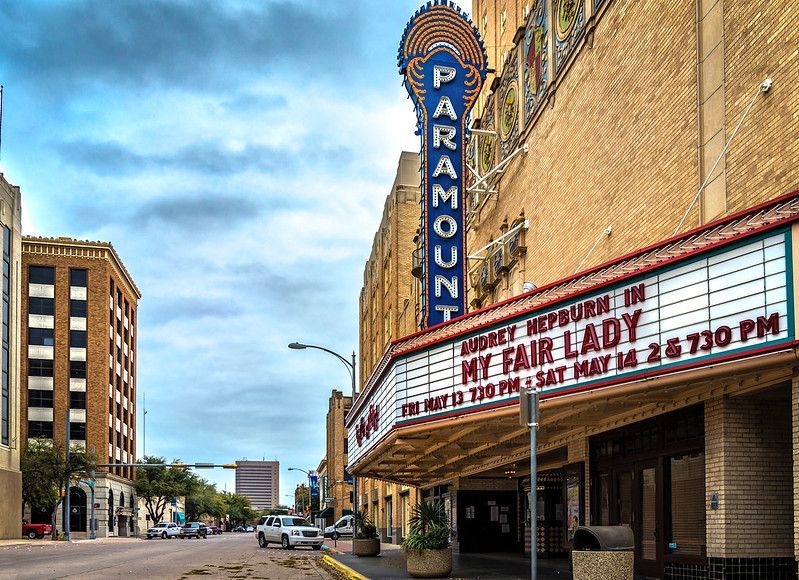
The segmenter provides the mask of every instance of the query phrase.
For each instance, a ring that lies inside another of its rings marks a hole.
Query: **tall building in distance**
[[[279,461],[257,461],[237,460],[235,488],[236,493],[247,497],[250,501],[251,507],[256,510],[272,509],[279,504]]]
[[[21,283],[27,298],[22,301],[22,343],[27,345],[27,356],[21,356],[22,438],[42,437],[65,441],[68,412],[70,447],[84,449],[93,455],[97,464],[136,462],[136,365],[137,311],[140,292],[111,244],[63,238],[23,237]],[[98,468],[95,486],[95,518],[98,537],[135,534],[133,468],[128,467]],[[70,530],[78,536],[89,531],[90,487],[81,483],[70,488],[71,516]],[[49,514],[41,513],[36,506],[28,506],[31,521],[49,521]],[[60,513],[55,524],[63,530]]]
[[[0,323],[2,327],[2,349],[0,353],[2,368],[2,383],[0,393],[0,497],[0,539],[19,537],[20,532],[22,485],[20,466],[20,381],[19,377],[20,341],[20,305],[21,221],[21,196],[19,187],[10,185],[0,173],[0,226],[2,230],[3,262],[2,308],[0,312]]]

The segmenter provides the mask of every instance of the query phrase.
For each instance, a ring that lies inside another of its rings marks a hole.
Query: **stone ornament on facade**
[[[554,0],[553,7],[554,20],[555,62],[556,72],[562,70],[584,33],[586,21],[585,5],[583,0]]]
[[[500,85],[499,112],[500,157],[504,159],[510,152],[519,134],[519,92],[518,88],[519,72],[517,50],[512,50],[508,59]]]
[[[478,139],[478,153],[479,171],[480,175],[484,175],[490,171],[494,167],[496,160],[496,137],[489,135],[480,135]],[[488,131],[496,131],[495,106],[495,95],[491,94],[487,99],[480,125],[481,129]]]
[[[524,99],[525,123],[530,121],[539,108],[547,91],[549,80],[549,36],[546,6],[544,0],[538,0],[525,29],[524,41]]]

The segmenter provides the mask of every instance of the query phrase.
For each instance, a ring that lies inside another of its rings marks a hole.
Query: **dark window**
[[[53,391],[47,390],[42,390],[32,389],[28,391],[28,406],[30,407],[53,408]]]
[[[122,408],[120,403],[117,403],[116,406],[116,417],[120,419],[122,418]]]
[[[108,508],[108,513],[109,517],[108,522],[108,527],[110,531],[114,531],[114,518],[115,520],[114,511],[115,513],[114,506],[114,495],[113,490],[109,490]],[[109,459],[109,463],[113,463],[113,459]]]
[[[54,329],[34,328],[29,328],[28,335],[28,345],[53,346],[54,344]]]
[[[108,432],[109,436],[108,440],[111,445],[113,442],[113,428],[111,427],[110,426]]]
[[[53,267],[31,266],[29,268],[29,283],[34,284],[43,284],[54,285],[54,276],[55,272]]]
[[[70,330],[70,347],[75,348],[86,348],[87,335],[86,331],[78,330]]]
[[[127,300],[125,300],[124,303],[124,313],[126,317],[128,316],[129,312],[129,304]]]
[[[35,437],[40,437],[53,438],[53,425],[52,421],[28,421],[28,437],[32,438]]]
[[[346,438],[344,438],[344,453],[348,453],[348,439]]]
[[[82,423],[74,422],[70,422],[70,439],[82,440],[86,440],[86,424],[81,422]]]
[[[0,444],[9,445],[10,441],[10,417],[11,413],[9,375],[10,369],[10,327],[9,323],[10,313],[10,267],[11,233],[10,228],[3,226],[3,279],[2,302],[2,378],[0,386]]]
[[[29,300],[29,314],[40,315],[54,315],[54,298],[30,297]]]
[[[79,409],[86,409],[86,391],[70,391],[70,408]]]
[[[118,432],[116,434],[116,441],[117,447],[121,449],[122,448],[121,439],[121,434],[122,433]]]
[[[70,378],[86,378],[86,361],[70,361]]]
[[[53,377],[53,360],[49,359],[28,359],[28,376]]]
[[[83,269],[70,269],[70,285],[77,287],[87,287],[87,270]]]
[[[117,290],[116,297],[116,301],[117,305],[121,307],[123,299],[122,298],[122,294],[120,290]]]
[[[117,362],[122,362],[122,349],[121,347],[117,347],[117,352],[116,356]]]
[[[75,317],[87,317],[87,300],[76,300],[72,299],[70,302],[70,316]]]

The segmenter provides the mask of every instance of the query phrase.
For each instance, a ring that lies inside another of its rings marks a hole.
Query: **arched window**
[[[110,532],[114,532],[114,495],[113,490],[109,490],[108,511],[108,528]]]

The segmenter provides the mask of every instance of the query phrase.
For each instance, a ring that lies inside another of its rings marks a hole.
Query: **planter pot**
[[[411,576],[419,578],[438,578],[449,577],[452,570],[452,555],[451,548],[447,548],[435,550],[425,550],[420,553],[411,551],[406,551],[407,561],[407,571]]]
[[[380,540],[377,537],[372,539],[353,539],[352,546],[352,552],[354,555],[366,557],[371,556],[376,556],[380,554],[381,546]]]

